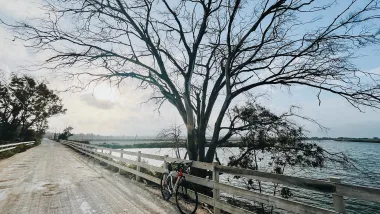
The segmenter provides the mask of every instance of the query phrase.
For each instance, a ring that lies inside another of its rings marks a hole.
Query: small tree
[[[164,141],[168,143],[174,144],[174,148],[175,154],[177,158],[181,158],[180,150],[185,144],[184,136],[182,135],[182,131],[179,125],[178,127],[177,124],[174,124],[173,126],[167,129],[165,129],[161,130],[157,136],[157,139]],[[187,153],[182,157],[185,159],[186,159],[187,155]]]
[[[305,142],[305,131],[291,119],[298,116],[294,113],[292,108],[286,113],[279,115],[274,114],[264,107],[254,102],[249,102],[242,107],[236,107],[231,110],[228,115],[231,121],[231,126],[228,130],[234,130],[241,135],[242,143],[239,148],[239,153],[229,157],[228,165],[245,168],[253,170],[267,171],[278,174],[284,174],[287,167],[292,168],[297,167],[302,169],[307,167],[322,168],[329,161],[342,164],[346,166],[350,164],[347,157],[343,153],[332,154],[325,150],[321,147],[314,143]],[[279,184],[273,183],[273,194],[275,195],[279,193],[282,197],[287,198],[292,197],[292,191],[287,187],[282,187],[277,191]],[[248,179],[247,186],[250,189],[262,192],[262,183],[258,179],[255,183],[252,179]],[[259,211],[264,212],[264,206],[262,203]],[[238,175],[234,178],[240,178]],[[259,165],[262,165],[260,169]]]
[[[63,133],[59,134],[58,139],[61,140],[68,140],[69,137],[73,135],[71,132],[73,129],[73,127],[70,126],[66,127],[63,131]]]

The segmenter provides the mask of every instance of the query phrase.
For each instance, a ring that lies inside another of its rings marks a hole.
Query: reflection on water
[[[342,182],[352,184],[380,188],[380,144],[374,143],[352,142],[339,142],[327,140],[316,142],[326,150],[333,153],[342,152],[346,154],[355,164],[358,169],[346,169],[336,165],[328,164],[326,168],[320,169],[302,169],[297,168],[291,169],[289,168],[285,170],[285,174],[296,176],[318,179],[328,179],[331,177],[337,177],[341,178]],[[301,201],[310,205],[316,205],[332,209],[332,199],[330,195],[307,190],[290,187],[294,195],[293,200]],[[380,204],[349,198],[345,198],[346,207],[347,213],[352,213],[371,214],[380,213]],[[143,153],[151,154],[175,156],[174,150],[166,148],[162,149],[150,149],[128,149],[128,151],[140,151]],[[220,148],[217,150],[220,161],[226,164],[230,155],[239,153],[238,148]],[[245,179],[234,179],[229,175],[221,175],[221,181],[245,188]],[[263,183],[263,191],[269,193],[273,193],[273,184],[267,183]],[[151,165],[161,166],[163,162],[154,160],[147,160]],[[265,170],[266,162],[261,164],[260,170]],[[185,153],[183,149],[181,152],[182,158]]]

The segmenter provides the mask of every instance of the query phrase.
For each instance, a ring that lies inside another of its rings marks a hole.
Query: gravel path
[[[127,179],[121,179],[103,171],[98,167],[90,162],[86,162],[80,155],[60,144],[49,140],[44,140],[41,145],[7,159],[0,161],[0,214],[13,213],[17,214],[26,213],[34,214],[41,213],[82,213],[86,214],[91,213],[132,213],[145,214],[156,213],[178,213],[177,209],[173,205],[166,202]]]

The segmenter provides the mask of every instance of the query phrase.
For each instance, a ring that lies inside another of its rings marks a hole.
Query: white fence
[[[2,152],[14,149],[19,145],[26,144],[24,145],[29,145],[34,143],[34,141],[29,141],[27,142],[23,142],[10,144],[0,145],[0,152]]]
[[[187,180],[196,184],[208,187],[213,189],[213,198],[205,195],[198,194],[199,201],[212,205],[214,208],[214,213],[218,213],[222,210],[232,213],[253,213],[251,211],[240,208],[220,200],[220,192],[222,192],[230,194],[285,210],[297,213],[345,213],[345,205],[343,196],[375,202],[380,202],[380,189],[346,184],[340,183],[340,179],[332,178],[328,181],[322,180],[317,180],[291,176],[263,172],[239,168],[218,165],[217,163],[207,163],[194,161],[191,167],[212,171],[213,176],[212,180],[190,175],[186,175]],[[159,160],[164,162],[181,161],[181,159],[171,158],[167,156],[163,156],[120,150],[112,149],[69,141],[62,142],[62,143],[86,155],[128,172],[136,175],[136,180],[143,178],[155,183],[160,184],[160,179],[150,175],[141,172],[141,167],[156,172],[167,172],[165,168],[154,166],[141,162],[141,158]],[[267,194],[255,192],[240,188],[227,184],[218,182],[220,173],[242,176],[262,181],[272,182],[300,188],[312,190],[332,195],[333,199],[331,203],[335,210],[331,210]],[[136,170],[125,166],[125,164],[132,164],[137,166]],[[127,159],[123,155],[136,156],[136,160]],[[121,154],[117,157],[112,155],[113,152]]]

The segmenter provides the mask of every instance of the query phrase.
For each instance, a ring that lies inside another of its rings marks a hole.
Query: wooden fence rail
[[[252,213],[252,211],[245,210],[220,200],[220,192],[226,193],[230,194],[261,203],[272,206],[276,209],[281,209],[297,213],[345,213],[344,200],[343,196],[355,198],[375,202],[380,202],[380,189],[340,183],[339,178],[332,178],[328,181],[303,178],[269,173],[239,168],[218,165],[217,163],[208,163],[193,161],[192,167],[207,170],[212,172],[212,179],[203,178],[190,175],[186,175],[186,180],[202,186],[208,187],[213,189],[213,198],[202,194],[198,194],[199,201],[212,205],[215,213],[219,214],[221,210],[232,213]],[[163,161],[163,163],[177,161],[177,162],[186,160],[163,156],[120,150],[111,149],[97,146],[69,141],[62,141],[62,143],[82,153],[113,166],[136,175],[136,180],[142,178],[160,185],[160,179],[142,172],[141,167],[156,172],[166,172],[165,164],[161,167],[154,166],[141,162],[141,158],[145,158]],[[219,173],[243,176],[248,178],[252,178],[257,180],[276,183],[331,194],[333,199],[331,203],[334,210],[318,207],[295,201],[290,200],[267,194],[255,192],[219,182]],[[124,165],[127,164],[132,164],[137,166],[135,170]],[[135,156],[137,160],[132,160],[125,157],[125,155]],[[120,153],[119,157],[112,155],[112,152]]]
[[[29,141],[27,142],[23,142],[10,144],[0,145],[0,152],[2,152],[14,149],[19,145],[26,144],[24,145],[29,145],[34,143],[34,141]]]

